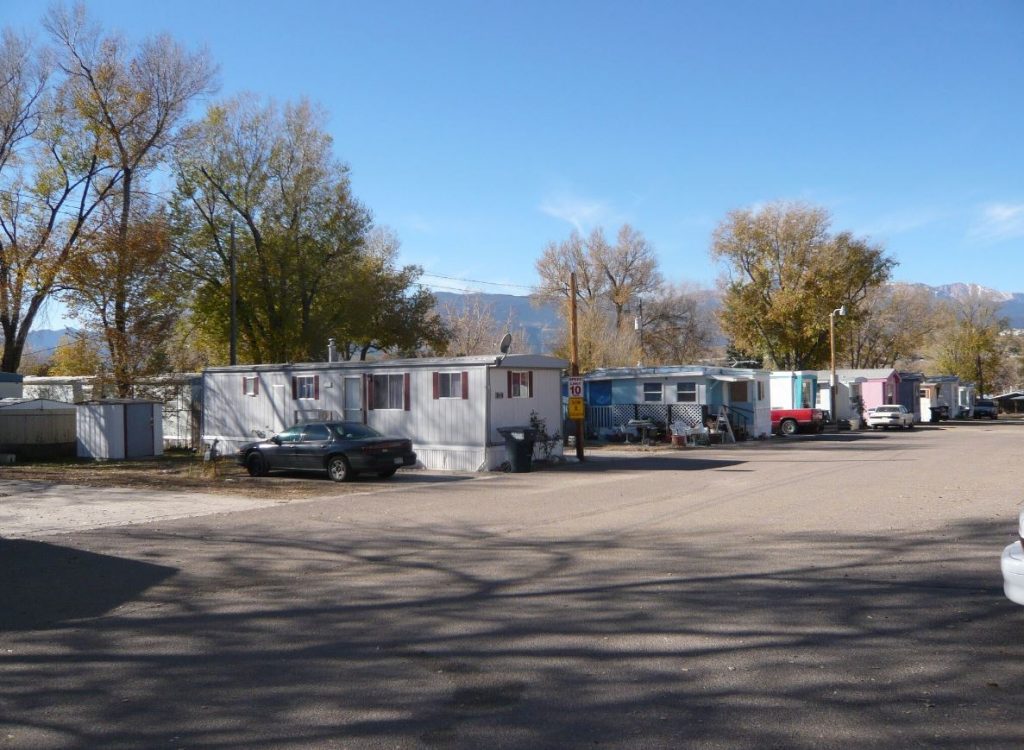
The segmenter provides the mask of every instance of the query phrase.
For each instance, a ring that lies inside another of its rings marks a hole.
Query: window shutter
[[[241,380],[242,388],[242,393],[243,395],[247,395],[246,390],[246,377],[242,376]]]
[[[507,390],[506,397],[511,398],[513,395],[513,379],[512,372],[510,369],[507,373]]]
[[[257,396],[259,395],[259,381],[258,377],[254,377],[254,383],[253,381],[254,389],[254,395]]]
[[[292,393],[292,397],[294,401],[298,398],[297,393],[297,378],[294,376],[292,376],[291,381]]]
[[[403,376],[404,384],[403,382],[404,396],[404,411],[411,411],[410,386],[411,377],[409,373],[405,373]]]
[[[439,377],[439,372],[433,372],[433,399],[437,400],[440,396]]]
[[[533,399],[533,371],[528,371],[528,396]]]
[[[374,399],[373,376],[369,374],[365,374],[364,376],[366,396],[366,406],[367,410],[374,410]]]
[[[461,374],[462,390],[462,399],[469,399],[468,378],[468,372],[464,370]]]
[[[320,379],[318,374],[314,378],[314,399],[319,401],[320,395]]]

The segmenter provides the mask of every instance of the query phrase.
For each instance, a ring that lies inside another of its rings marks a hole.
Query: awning
[[[718,375],[712,375],[708,377],[713,380],[717,380],[725,382],[750,382],[754,378],[728,375]]]

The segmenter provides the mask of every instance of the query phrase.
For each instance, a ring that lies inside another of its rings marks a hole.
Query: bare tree
[[[642,315],[638,314],[635,327],[642,336],[643,361],[647,364],[674,365],[692,363],[708,356],[711,351],[717,328],[709,299],[714,293],[684,284],[663,284],[642,307]]]
[[[887,284],[870,290],[864,300],[859,318],[843,326],[841,335],[843,359],[849,367],[862,368],[896,367],[901,365],[911,367],[922,359],[933,343],[936,333],[950,322],[951,310],[926,287],[908,284]]]
[[[121,35],[103,34],[97,26],[89,22],[83,4],[70,9],[61,5],[55,6],[43,22],[59,48],[58,65],[66,78],[61,89],[62,106],[76,114],[85,130],[96,134],[102,151],[119,174],[116,194],[110,194],[112,220],[116,229],[115,244],[109,246],[115,253],[130,253],[139,246],[130,241],[130,228],[134,217],[133,204],[148,173],[158,166],[166,149],[173,145],[191,102],[211,91],[215,68],[205,51],[190,53],[169,36],[159,35],[145,40],[133,47]],[[111,302],[112,356],[115,372],[129,371],[128,352],[121,350],[121,343],[130,340],[131,260],[125,256],[107,265]],[[129,382],[116,383],[122,396],[128,394]]]

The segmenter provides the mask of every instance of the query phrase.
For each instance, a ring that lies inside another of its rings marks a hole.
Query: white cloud
[[[859,228],[861,233],[871,236],[889,236],[913,231],[932,224],[941,218],[941,214],[937,211],[926,209],[920,209],[892,213],[881,216]]]
[[[975,241],[997,242],[1024,237],[1024,203],[993,203],[981,208],[981,216],[969,230],[969,237]]]
[[[542,212],[552,217],[570,223],[580,234],[585,234],[597,226],[617,223],[617,217],[607,202],[583,197],[566,192],[562,192],[544,198],[539,207]]]

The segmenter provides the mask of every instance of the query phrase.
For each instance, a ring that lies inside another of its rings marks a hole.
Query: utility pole
[[[230,257],[229,262],[230,284],[230,341],[229,364],[233,366],[237,364],[237,299],[236,276],[235,231],[234,219],[230,225]]]
[[[577,284],[575,271],[570,273],[570,349],[571,353],[570,374],[574,377],[579,377],[578,348],[577,305]],[[579,461],[584,461],[584,419],[576,419],[576,454]]]

